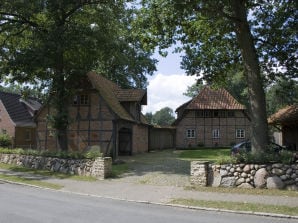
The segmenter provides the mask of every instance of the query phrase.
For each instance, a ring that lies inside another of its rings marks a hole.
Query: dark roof
[[[298,123],[298,105],[292,105],[281,109],[274,114],[269,117],[268,119],[268,123],[271,124],[286,124],[297,125]]]
[[[25,100],[21,98],[21,95],[10,93],[0,91],[0,100],[1,100],[9,115],[11,119],[16,125],[17,126],[34,126],[33,117],[35,113],[41,106],[41,104],[37,101],[32,98]]]
[[[222,88],[220,89],[211,89],[210,87],[206,86],[200,91],[198,95],[191,100],[180,106],[177,110],[182,109],[180,108],[191,110],[214,110],[212,109],[221,110],[244,110],[245,106],[241,104],[226,90]]]
[[[129,102],[133,101],[140,102],[144,101],[144,97],[146,96],[146,92],[145,90],[137,89],[121,89],[118,85],[102,76],[94,72],[88,72],[87,75],[94,88],[96,89],[108,104],[111,109],[119,118],[130,121],[135,121],[133,117],[129,114],[121,104],[120,102],[125,102],[125,101]],[[141,120],[142,124],[144,122],[143,117]]]
[[[146,98],[145,101],[143,100],[143,99],[146,94],[146,90],[140,89],[121,89],[119,88],[116,95],[119,101],[123,102],[128,101],[126,102],[139,101],[144,101],[142,104],[145,105],[147,104]]]

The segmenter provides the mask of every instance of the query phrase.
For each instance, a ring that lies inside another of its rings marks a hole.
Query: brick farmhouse
[[[68,129],[68,139],[69,151],[83,151],[95,145],[100,147],[102,152],[108,155],[115,157],[119,155],[130,155],[135,153],[148,151],[148,136],[149,126],[146,122],[144,117],[141,112],[141,106],[147,104],[147,94],[146,90],[136,89],[122,89],[116,84],[102,76],[93,72],[89,72],[75,94],[69,100],[69,117],[70,123]],[[37,148],[41,149],[58,151],[59,149],[55,132],[47,118],[50,115],[55,113],[54,109],[48,104],[41,109],[36,118],[37,128]]]
[[[179,148],[194,147],[201,145],[210,147],[217,146],[227,146],[250,138],[250,120],[244,106],[238,102],[224,89],[215,90],[208,87],[203,88],[196,97],[177,108],[177,119],[171,127],[154,127],[148,124],[141,111],[142,106],[147,104],[147,91],[142,89],[123,89],[103,76],[90,71],[78,84],[75,92],[69,99],[68,107],[69,123],[67,136],[69,151],[83,151],[97,145],[105,155],[116,157],[120,155],[129,155],[141,152],[146,152],[150,149]],[[34,147],[40,150],[60,151],[55,130],[51,125],[49,117],[55,113],[50,101],[40,108],[40,104],[31,99],[26,101],[18,95],[1,93],[0,98],[1,119],[0,128],[14,137],[14,147]]]
[[[219,146],[226,146],[246,140],[250,138],[250,120],[244,105],[240,104],[233,96],[224,89],[220,89],[214,90],[207,86],[205,86],[196,97],[182,105],[176,109],[177,118],[174,124],[176,127],[176,147],[178,148],[195,147],[199,145],[203,145],[208,147]]]
[[[34,121],[34,116],[40,108],[41,104],[37,100],[33,98],[28,98],[24,99],[21,95],[17,94],[9,93],[0,91],[0,133],[9,135],[12,139],[12,146],[14,147],[31,148],[35,148],[36,142],[36,124]]]

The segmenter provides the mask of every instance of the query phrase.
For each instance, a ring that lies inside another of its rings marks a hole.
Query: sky
[[[143,113],[151,112],[154,113],[165,107],[170,107],[174,111],[181,105],[191,99],[188,97],[183,95],[184,92],[186,92],[188,86],[194,84],[197,78],[193,76],[186,76],[185,71],[180,68],[180,62],[181,60],[180,55],[169,52],[167,57],[165,59],[157,54],[154,55],[154,58],[158,59],[157,70],[153,76],[148,76],[147,97],[147,106],[143,106]]]

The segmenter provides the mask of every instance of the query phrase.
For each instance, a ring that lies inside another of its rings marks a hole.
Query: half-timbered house
[[[228,146],[246,140],[250,138],[250,120],[248,116],[244,105],[240,104],[231,94],[224,89],[212,89],[207,86],[202,89],[197,96],[176,109],[177,118],[174,124],[176,127],[176,147],[183,148],[201,146],[213,147],[214,146]]]
[[[69,117],[70,123],[68,129],[68,151],[83,151],[93,146],[99,146],[102,152],[108,155],[115,157],[119,155],[129,155],[136,153],[148,151],[148,126],[141,112],[141,106],[147,104],[147,94],[146,90],[140,89],[122,89],[116,84],[102,76],[94,72],[89,72],[86,76],[81,85],[77,90],[74,96],[69,99]],[[55,134],[55,130],[51,128],[51,124],[48,120],[47,117],[55,112],[53,108],[48,104],[41,109],[36,119],[37,125],[37,147],[41,149],[52,150],[59,150]]]

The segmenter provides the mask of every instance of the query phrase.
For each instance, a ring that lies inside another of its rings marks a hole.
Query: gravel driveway
[[[152,151],[148,153],[138,154],[131,156],[122,156],[118,158],[128,164],[129,171],[123,174],[115,180],[125,182],[145,184],[159,185],[172,186],[181,186],[181,187],[190,185],[189,176],[190,178],[190,161],[183,160],[179,159],[179,151],[174,150]]]

